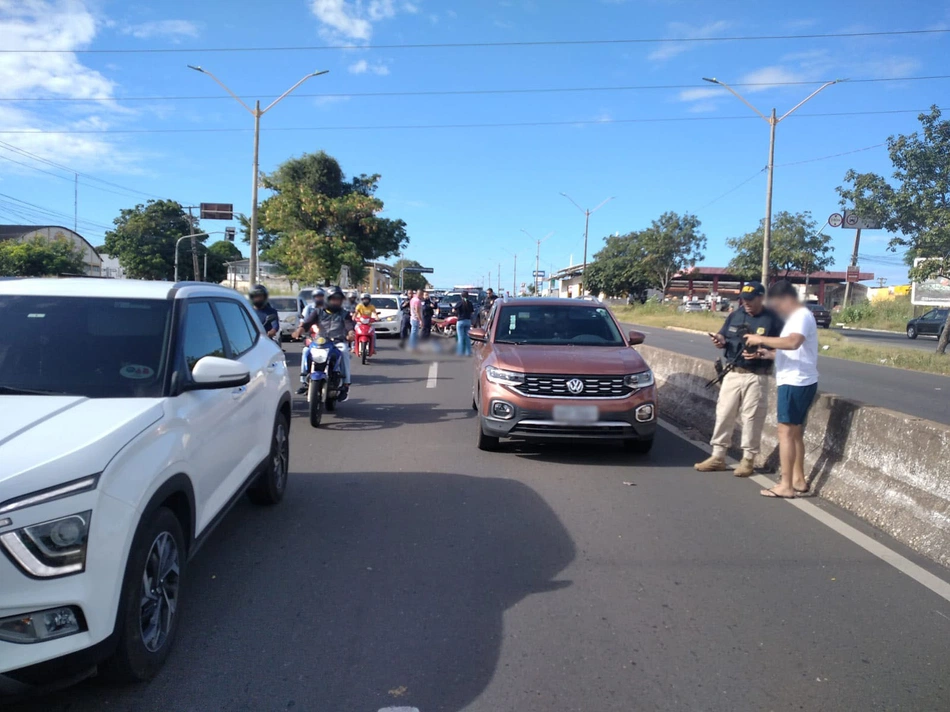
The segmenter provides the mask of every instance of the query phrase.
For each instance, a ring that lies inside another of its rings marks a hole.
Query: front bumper
[[[373,325],[378,337],[380,335],[391,335],[398,334],[400,330],[400,320],[390,322],[386,321],[378,321]]]

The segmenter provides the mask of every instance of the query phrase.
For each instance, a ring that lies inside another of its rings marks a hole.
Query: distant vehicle
[[[651,449],[656,428],[656,395],[653,373],[633,346],[643,342],[644,334],[634,331],[625,337],[609,309],[595,302],[554,298],[527,298],[496,305],[485,329],[473,329],[475,378],[472,403],[477,413],[477,447],[483,450],[497,449],[501,439],[561,441],[571,439],[622,441],[628,450],[644,454]]]
[[[280,334],[281,340],[290,340],[292,332],[295,330],[299,322],[300,312],[297,311],[298,301],[296,297],[270,297],[269,301],[272,307],[277,310],[280,320]]]
[[[398,335],[400,328],[402,297],[398,295],[374,294],[371,298],[371,303],[376,307],[378,320],[374,325],[377,336]]]
[[[685,313],[702,312],[707,310],[707,307],[704,303],[697,300],[693,300],[685,303],[678,308],[678,310]]]
[[[830,311],[820,303],[814,302],[809,302],[804,305],[812,312],[818,326],[822,328],[829,328],[832,321],[832,316]]]
[[[438,307],[435,316],[441,319],[446,318],[451,315],[452,310],[460,303],[461,299],[460,293],[455,292],[444,295],[438,304]]]
[[[906,329],[906,334],[909,339],[915,339],[920,335],[935,336],[939,338],[942,334],[950,309],[944,308],[934,308],[917,318],[908,321]]]

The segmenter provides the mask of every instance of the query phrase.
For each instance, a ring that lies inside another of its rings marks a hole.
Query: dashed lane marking
[[[378,712],[420,712],[418,708],[412,707],[389,707],[385,708],[381,708]]]
[[[439,362],[433,362],[430,366],[428,372],[428,376],[426,386],[428,389],[432,389],[436,388],[438,379],[438,372]]]

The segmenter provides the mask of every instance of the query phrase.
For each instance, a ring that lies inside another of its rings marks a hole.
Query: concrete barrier
[[[813,407],[806,430],[806,472],[816,494],[853,513],[917,551],[946,566],[950,566],[950,426],[845,399],[821,392]],[[705,388],[705,384],[716,375],[711,362],[644,345],[638,348],[655,373],[658,386],[660,414],[702,441],[710,439],[713,428],[718,387]],[[773,386],[770,390],[770,403],[759,465],[778,469],[778,449]],[[732,455],[740,456],[737,431]]]

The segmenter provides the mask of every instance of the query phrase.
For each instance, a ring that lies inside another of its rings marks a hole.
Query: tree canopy
[[[793,271],[811,273],[827,269],[833,263],[831,236],[818,233],[818,225],[809,212],[795,213],[782,211],[775,214],[772,221],[769,274],[771,279],[786,277]],[[726,244],[736,253],[729,264],[729,269],[745,279],[756,280],[761,278],[764,225],[764,218],[756,230],[742,236],[728,239]]]
[[[307,283],[322,284],[337,281],[342,267],[347,266],[352,279],[359,281],[365,274],[365,261],[394,255],[409,245],[404,221],[378,217],[384,208],[383,201],[375,196],[380,175],[360,175],[347,180],[337,160],[322,151],[288,160],[272,173],[263,177],[264,186],[274,192],[260,205],[261,227],[264,234],[277,237],[266,253],[267,259],[275,262],[293,279]]]
[[[404,275],[404,289],[420,290],[426,288],[428,281],[425,274],[407,272]],[[420,268],[424,265],[414,260],[410,260],[403,258],[396,261],[393,267],[392,274],[397,279],[402,269],[406,267]]]
[[[906,249],[910,258],[929,258],[910,269],[911,279],[917,280],[950,275],[950,121],[942,119],[941,109],[934,105],[929,112],[918,115],[923,132],[889,137],[887,141],[889,155],[894,169],[892,182],[877,174],[849,170],[844,177],[846,185],[838,187],[842,207],[853,209],[861,217],[879,221],[886,230],[892,234],[889,247],[892,251],[902,248]],[[938,345],[938,351],[944,354],[950,335],[950,316]]]
[[[651,286],[643,268],[645,256],[639,232],[632,232],[625,235],[607,237],[603,248],[593,256],[593,261],[588,264],[585,276],[586,287],[593,293],[603,293],[611,297],[617,297],[638,293]]]
[[[172,200],[151,200],[130,209],[123,209],[114,221],[115,228],[106,233],[103,248],[108,255],[118,258],[120,264],[129,278],[151,280],[171,280],[174,274],[174,261],[177,239],[192,233],[193,222],[179,203]],[[194,274],[189,242],[181,244],[179,259],[179,278],[189,280],[201,278]],[[207,236],[194,238],[199,245],[207,241]],[[194,230],[200,230],[195,223]]]
[[[84,270],[84,253],[74,243],[64,236],[58,236],[50,239],[38,236],[25,241],[7,240],[0,242],[0,276],[40,277],[62,274],[82,274]]]

